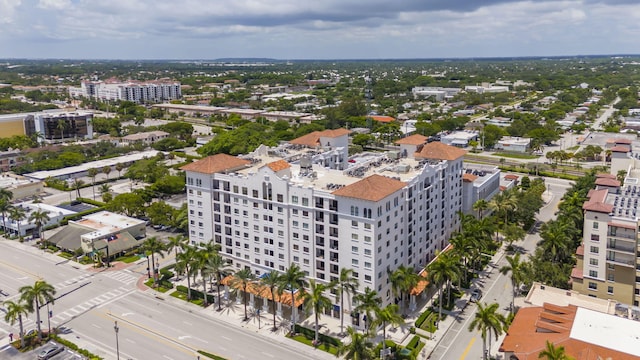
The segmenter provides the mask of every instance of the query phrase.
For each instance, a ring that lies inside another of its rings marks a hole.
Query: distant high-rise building
[[[94,81],[82,81],[81,87],[69,87],[69,95],[75,98],[81,97],[92,98],[104,101],[131,101],[137,103],[154,103],[178,99],[182,97],[181,90],[181,85],[179,82],[158,80],[159,81],[137,82],[116,82]]]

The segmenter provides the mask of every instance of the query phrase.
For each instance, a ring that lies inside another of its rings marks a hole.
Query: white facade
[[[36,231],[36,224],[28,220],[33,212],[38,211],[46,212],[49,218],[49,219],[42,227],[41,231],[45,228],[57,224],[66,216],[75,214],[75,212],[54,206],[42,203],[27,203],[22,203],[15,206],[22,207],[25,211],[25,218],[19,222],[11,218],[7,212],[6,217],[3,222],[0,222],[0,226],[6,223],[6,232],[20,236],[32,234]],[[0,220],[3,218],[2,214],[0,214]]]
[[[525,153],[529,151],[531,140],[530,138],[510,137],[504,137],[498,141],[494,147],[495,149],[500,150],[512,152]]]
[[[113,101],[130,101],[138,103],[143,103],[167,101],[181,98],[181,86],[179,82],[165,81],[141,82],[111,83],[100,81],[83,81],[80,88],[70,87],[69,92],[70,96],[75,97],[80,97],[95,98],[100,100]]]
[[[221,253],[238,268],[249,267],[258,275],[274,270],[283,271],[292,264],[297,264],[311,278],[324,282],[334,281],[343,267],[353,269],[360,283],[359,293],[367,287],[376,290],[387,304],[393,301],[387,273],[405,264],[419,271],[446,245],[451,233],[458,228],[458,212],[462,205],[462,155],[447,160],[439,159],[431,153],[410,153],[408,158],[395,159],[384,154],[361,154],[350,159],[348,168],[340,170],[337,164],[326,164],[314,157],[305,157],[318,150],[293,144],[275,148],[262,148],[243,158],[219,154],[185,166],[190,225],[189,234],[192,244],[213,241],[222,247]],[[317,137],[340,143],[347,140],[347,134],[335,136],[329,131],[318,133]]]
[[[500,191],[500,169],[496,166],[473,164],[465,164],[463,179],[463,190],[462,211],[467,214],[475,214],[473,207],[474,203],[481,199],[489,201]]]
[[[441,141],[443,144],[460,147],[465,147],[469,146],[469,142],[474,140],[478,140],[478,133],[474,131],[457,131],[450,134],[441,137]]]

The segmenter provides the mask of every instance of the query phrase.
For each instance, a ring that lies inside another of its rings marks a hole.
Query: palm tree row
[[[501,334],[507,330],[508,326],[508,322],[506,317],[498,312],[499,305],[498,303],[486,304],[478,303],[478,308],[472,321],[469,325],[468,330],[472,331],[476,330],[480,331],[483,342],[483,359],[487,360],[489,354],[487,349],[491,348],[491,334],[495,336],[496,341]],[[487,339],[489,340],[489,344],[487,348]]]
[[[30,285],[24,286],[19,289],[20,296],[17,301],[5,301],[6,309],[4,320],[13,326],[17,320],[19,323],[19,334],[21,341],[20,348],[24,347],[24,334],[23,317],[27,317],[31,313],[36,312],[37,337],[40,341],[42,338],[40,315],[40,308],[50,303],[53,304],[55,300],[54,296],[56,292],[55,288],[51,285],[44,281],[38,280],[31,287]]]

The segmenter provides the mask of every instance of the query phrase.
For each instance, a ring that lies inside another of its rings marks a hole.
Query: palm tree
[[[474,318],[467,329],[470,331],[478,330],[481,332],[481,336],[483,340],[483,359],[487,360],[487,334],[489,339],[489,347],[490,349],[491,333],[495,333],[496,338],[502,333],[506,320],[502,314],[497,313],[499,305],[498,303],[486,304],[478,303],[478,308]]]
[[[220,284],[223,278],[233,273],[233,270],[222,256],[216,253],[211,256],[207,261],[205,265],[213,276],[216,281],[218,297],[218,311],[222,310],[221,305]]]
[[[22,317],[24,316],[27,317],[33,310],[27,302],[21,301],[16,302],[10,301],[5,301],[6,309],[4,320],[12,326],[15,324],[16,320],[19,322],[19,334],[21,342],[20,343],[20,348],[23,348],[25,346],[24,341],[24,330]]]
[[[389,324],[393,326],[400,326],[405,323],[404,319],[399,313],[399,308],[397,304],[390,304],[383,308],[377,308],[375,311],[376,317],[372,324],[374,327],[380,325],[382,326],[383,336],[383,348],[386,348],[386,326]]]
[[[376,354],[374,353],[373,344],[368,341],[368,337],[364,334],[360,334],[352,327],[347,327],[347,333],[351,339],[348,343],[340,345],[336,354],[336,357],[343,355],[346,360],[372,360],[377,358]]]
[[[556,346],[548,340],[546,342],[545,349],[538,354],[538,359],[544,358],[547,360],[574,360],[574,358],[566,354],[564,346]]]
[[[516,292],[519,286],[523,280],[524,267],[524,263],[520,261],[521,255],[518,251],[514,256],[507,256],[506,259],[508,264],[500,268],[500,272],[505,275],[510,272],[511,273],[512,293],[512,312],[515,308],[515,300]]]
[[[43,210],[38,207],[38,210],[33,211],[29,216],[28,221],[34,223],[36,226],[36,231],[42,242],[46,244],[46,241],[44,236],[44,232],[41,231],[44,224],[46,224],[50,219],[48,215],[48,212]]]
[[[24,286],[19,289],[20,295],[21,293],[20,299],[29,305],[29,309],[35,309],[37,318],[36,322],[38,335],[38,339],[42,340],[41,331],[40,306],[49,303],[54,303],[54,296],[56,292],[55,288],[51,285],[44,281],[38,279],[33,286]]]
[[[400,297],[400,302],[403,306],[405,299],[405,293],[409,293],[418,283],[422,278],[410,267],[402,265],[399,267],[389,275],[389,280],[392,286],[392,292],[395,297]],[[401,305],[401,309],[405,308]]]
[[[333,283],[333,287],[337,290],[337,294],[340,298],[340,308],[341,312],[340,317],[341,322],[340,325],[340,335],[344,335],[344,294],[353,295],[356,290],[359,286],[357,278],[353,277],[353,269],[341,268],[340,274],[338,279]]]
[[[2,215],[3,226],[3,230],[6,232],[7,231],[6,222],[7,214],[9,210],[10,210],[12,206],[9,200],[4,198],[0,198],[0,212]]]
[[[428,265],[426,270],[428,274],[429,282],[437,287],[439,295],[439,302],[438,323],[442,317],[443,291],[443,287],[447,286],[448,292],[451,282],[457,280],[460,272],[458,264],[460,262],[448,253],[441,253]]]
[[[550,221],[544,224],[541,228],[540,237],[542,238],[540,245],[544,251],[550,255],[550,260],[554,263],[560,263],[570,256],[569,251],[569,246],[571,241],[569,224],[560,220],[553,221]]]
[[[377,292],[367,287],[364,293],[359,293],[354,296],[354,301],[358,304],[354,310],[358,313],[364,313],[366,317],[365,322],[365,332],[368,333],[369,328],[372,321],[372,313],[375,313],[382,303],[382,299],[379,297]]]
[[[196,274],[199,272],[203,282],[204,304],[204,308],[208,305],[207,301],[208,301],[206,294],[206,285],[207,281],[210,277],[212,271],[205,265],[210,257],[217,253],[214,242],[210,241],[202,247],[196,249],[195,256],[195,261],[192,266],[193,266],[194,276],[194,282],[196,281],[195,278]],[[181,235],[176,236],[180,237]]]
[[[118,163],[115,165],[115,169],[118,173],[118,178],[122,177],[121,176],[121,171],[125,168],[124,164],[120,163]]]
[[[516,208],[517,204],[517,201],[515,197],[515,193],[510,191],[505,191],[505,192],[498,194],[490,201],[488,205],[490,210],[494,210],[497,216],[504,215],[504,226],[506,226],[508,220],[508,216],[510,211]],[[500,240],[499,239],[497,233],[496,235],[496,241]]]
[[[319,344],[319,321],[321,312],[332,306],[332,301],[323,293],[330,287],[324,284],[318,283],[313,279],[309,281],[309,291],[303,294],[304,303],[307,310],[313,310],[315,317],[315,337],[314,344]]]
[[[196,268],[197,264],[196,260],[197,252],[194,247],[188,246],[176,257],[176,271],[179,273],[185,273],[187,280],[187,300],[191,300],[191,277],[197,273]]]
[[[107,176],[107,180],[109,180],[109,175],[112,170],[111,166],[104,166],[102,169],[102,173],[103,173]]]
[[[25,209],[21,206],[13,206],[9,209],[8,214],[11,219],[17,223],[18,236],[21,237],[21,229],[20,225],[22,221],[26,219],[26,213]]]
[[[60,119],[57,123],[57,129],[61,131],[61,138],[59,139],[63,140],[64,136],[64,131],[66,127],[66,121],[65,121],[62,119]]]
[[[84,185],[84,181],[81,180],[77,178],[75,178],[73,182],[74,189],[75,189],[77,194],[77,198],[79,198],[81,197],[80,190],[83,185]]]
[[[95,177],[97,176],[98,172],[99,171],[95,168],[91,168],[87,170],[87,174],[92,180],[92,186],[93,196],[93,200],[95,200]]]
[[[188,243],[188,238],[187,238],[181,234],[178,234],[180,235],[168,237],[168,241],[166,245],[166,251],[168,252],[175,251],[175,258],[179,257],[178,256],[178,250],[184,250]]]
[[[473,204],[473,210],[477,211],[478,213],[478,218],[481,219],[482,217],[483,212],[487,210],[489,207],[489,202],[484,199],[480,199]]]
[[[109,184],[105,183],[101,185],[100,184],[99,191],[102,197],[103,202],[107,202],[110,201],[111,197],[107,197],[107,193],[108,194],[110,195],[110,191],[111,189]]]
[[[157,272],[155,260],[155,256],[157,253],[160,257],[164,258],[164,252],[166,247],[164,243],[154,236],[155,237],[150,237],[146,239],[142,246],[142,248],[148,256],[149,254],[152,257],[151,262],[152,271],[154,282],[154,286],[157,286],[157,275],[156,277]]]
[[[242,290],[243,294],[244,314],[244,321],[249,321],[247,310],[247,289],[250,284],[256,279],[250,269],[245,268],[239,271],[234,274],[231,280],[231,285]]]
[[[303,294],[307,285],[307,281],[305,279],[305,273],[300,269],[298,265],[293,264],[281,275],[281,286],[277,287],[281,296],[285,291],[289,291],[291,294],[291,331],[292,333],[295,329],[296,320],[295,315],[295,311],[296,307],[295,302],[295,294],[296,290],[301,294]]]
[[[275,270],[273,270],[266,274],[260,279],[260,283],[262,287],[261,294],[266,301],[268,301],[264,294],[268,291],[272,299],[273,326],[273,331],[277,331],[276,312],[276,291],[278,287],[281,283],[281,276],[279,272]]]

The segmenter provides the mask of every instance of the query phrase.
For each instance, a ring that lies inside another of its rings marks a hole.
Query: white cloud
[[[39,7],[43,9],[47,9],[62,10],[68,8],[72,5],[71,0],[39,0],[38,7]]]
[[[16,10],[21,4],[21,0],[0,0],[0,24],[9,24],[13,22],[13,17]]]

